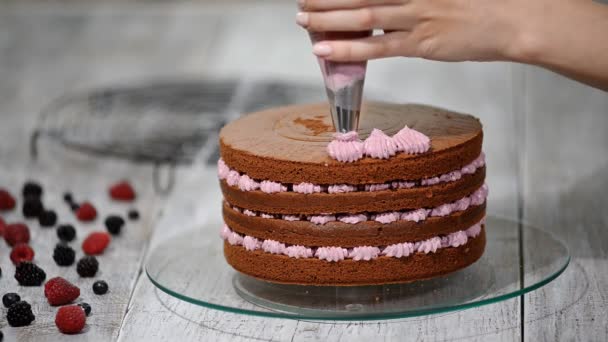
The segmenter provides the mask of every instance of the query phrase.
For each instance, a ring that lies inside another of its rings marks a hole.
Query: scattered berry
[[[119,201],[133,201],[136,196],[135,192],[132,186],[126,181],[122,181],[110,187],[109,192],[112,199]]]
[[[7,308],[8,308],[13,304],[21,300],[20,296],[16,293],[6,293],[2,298],[3,305]]]
[[[128,216],[130,220],[138,220],[140,216],[138,211],[134,209],[133,209],[128,212]]]
[[[16,267],[14,278],[17,280],[20,285],[25,286],[39,286],[43,283],[46,278],[46,273],[41,268],[34,264],[28,261],[19,263]]]
[[[80,306],[76,305],[70,305],[59,308],[56,315],[55,319],[55,323],[58,328],[62,333],[69,334],[75,334],[80,332],[84,328],[86,321],[86,317],[85,312]]]
[[[28,243],[30,240],[30,235],[28,227],[22,223],[16,223],[14,224],[10,224],[5,226],[4,235],[5,240],[9,246],[13,246],[19,243]]]
[[[63,197],[64,201],[69,204],[75,203],[74,202],[73,197],[71,193],[70,192],[66,192]]]
[[[10,254],[10,258],[14,265],[17,265],[22,262],[27,261],[32,261],[35,254],[33,249],[28,245],[24,243],[19,243],[14,245],[12,250]]]
[[[91,312],[91,307],[88,303],[84,302],[83,303],[79,303],[78,306],[80,306],[84,311],[86,316],[89,316]]]
[[[88,255],[97,255],[102,254],[105,249],[109,245],[111,238],[109,234],[105,232],[91,232],[87,237],[82,244],[82,248],[84,252]]]
[[[108,292],[108,285],[105,281],[101,280],[98,281],[94,282],[93,287],[92,285],[93,291],[94,293],[98,295],[102,295]]]
[[[113,235],[117,235],[121,233],[120,232],[125,223],[124,219],[119,216],[113,215],[107,217],[105,221],[105,225],[109,233]]]
[[[54,226],[57,222],[57,215],[54,211],[50,210],[44,210],[39,217],[39,222],[41,227],[50,227]]]
[[[45,284],[44,291],[45,296],[49,304],[53,306],[64,305],[69,303],[75,300],[80,296],[80,292],[79,288],[74,285],[63,278],[59,277],[56,277],[51,279]]]
[[[36,319],[31,309],[31,305],[25,301],[19,301],[9,306],[7,313],[7,320],[10,326],[15,327],[20,327],[29,325],[33,321]]]
[[[99,264],[97,260],[94,256],[85,256],[78,261],[77,266],[77,273],[82,277],[94,277],[98,270]]]
[[[15,208],[16,204],[16,202],[13,196],[7,191],[3,189],[0,189],[0,210],[11,210]]]
[[[76,212],[80,207],[80,205],[76,203],[72,203],[71,202],[70,207],[73,212]]]
[[[22,191],[22,193],[24,198],[39,198],[42,196],[43,190],[41,186],[37,183],[31,181],[26,183],[25,184]]]
[[[55,247],[53,254],[53,258],[58,266],[69,266],[73,264],[75,260],[75,251],[71,247],[64,243],[58,243]]]
[[[57,235],[60,240],[66,242],[70,242],[75,239],[76,233],[75,229],[72,225],[66,224],[62,225],[60,225],[57,229]]]
[[[76,211],[76,215],[79,220],[84,221],[91,221],[95,219],[97,215],[97,211],[96,210],[92,204],[88,202],[83,202],[80,206]]]
[[[30,198],[26,198],[23,204],[22,212],[25,217],[28,218],[36,218],[41,215],[44,210],[43,204],[42,203],[39,198],[35,198],[31,197]]]

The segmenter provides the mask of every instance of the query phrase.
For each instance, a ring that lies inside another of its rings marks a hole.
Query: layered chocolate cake
[[[480,258],[485,248],[485,202],[488,191],[485,183],[485,159],[482,150],[482,126],[476,117],[427,106],[408,104],[369,103],[364,105],[358,132],[335,134],[327,104],[317,104],[276,108],[247,115],[225,126],[220,133],[221,158],[218,163],[218,172],[224,197],[223,208],[224,226],[221,231],[226,260],[237,271],[270,282],[313,285],[363,285],[408,282],[440,276],[466,267]]]

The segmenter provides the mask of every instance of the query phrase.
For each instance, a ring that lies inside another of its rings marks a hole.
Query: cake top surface
[[[276,108],[249,114],[225,126],[220,133],[221,144],[224,150],[228,148],[233,152],[243,153],[263,158],[268,158],[279,161],[312,164],[343,164],[330,158],[326,149],[334,132],[328,105],[324,102],[319,104],[301,105]],[[380,129],[388,135],[393,135],[406,125],[428,136],[431,140],[431,150],[425,154],[438,153],[469,142],[481,134],[482,127],[478,119],[470,115],[461,114],[430,106],[417,104],[393,104],[377,102],[364,103],[358,134],[364,140],[374,128]],[[421,156],[401,153],[390,159],[402,159],[417,158]],[[356,163],[383,163],[387,160],[366,158]]]

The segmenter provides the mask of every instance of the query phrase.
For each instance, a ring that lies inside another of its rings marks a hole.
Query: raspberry
[[[73,240],[76,236],[76,232],[74,227],[72,225],[66,224],[64,225],[60,225],[57,229],[57,235],[60,240],[65,242],[69,242]]]
[[[113,235],[117,235],[120,234],[121,229],[124,225],[125,223],[124,219],[119,216],[113,215],[107,217],[105,221],[105,225],[109,233]]]
[[[91,307],[88,303],[84,302],[83,303],[79,303],[78,306],[80,306],[84,311],[86,316],[89,316],[91,312]]]
[[[23,204],[22,212],[25,218],[36,218],[41,215],[41,214],[44,210],[43,204],[42,203],[39,198],[26,198]]]
[[[85,256],[78,261],[77,266],[77,270],[78,274],[82,277],[94,277],[98,270],[99,264],[97,260],[94,256]]]
[[[17,243],[13,248],[10,254],[10,258],[13,264],[17,265],[21,262],[26,261],[32,261],[35,254],[33,249],[28,245],[24,243]]]
[[[45,284],[44,291],[45,296],[47,300],[50,305],[55,306],[67,304],[73,301],[79,297],[80,293],[79,288],[74,285],[66,280],[60,277],[56,277],[51,279]]]
[[[69,334],[75,334],[80,332],[84,328],[86,321],[86,315],[84,310],[80,306],[76,305],[70,305],[59,308],[56,315],[55,319],[55,323],[58,328],[62,333]]]
[[[98,255],[103,253],[103,252],[109,244],[111,239],[109,234],[105,232],[91,232],[88,236],[82,243],[82,248],[84,252],[88,255]]]
[[[50,227],[54,226],[57,222],[57,215],[54,211],[50,210],[45,210],[38,216],[40,226],[43,227]]]
[[[13,246],[19,243],[28,243],[30,240],[30,235],[28,227],[22,223],[17,223],[15,224],[10,224],[5,227],[4,236],[5,240],[9,246]]]
[[[126,181],[122,181],[110,187],[109,192],[112,199],[119,201],[133,201],[136,196],[135,192],[132,186]]]
[[[7,313],[7,320],[10,326],[15,327],[20,327],[29,325],[33,321],[35,320],[35,316],[32,312],[30,304],[24,301],[19,301],[9,306]]]
[[[17,280],[20,285],[25,286],[39,286],[43,283],[46,278],[46,273],[40,268],[36,265],[28,261],[19,263],[16,267],[14,278]]]
[[[5,230],[6,226],[6,224],[4,220],[3,220],[1,216],[0,219],[0,237],[3,237],[4,235]]]
[[[94,282],[93,286],[92,288],[94,293],[98,295],[102,295],[108,292],[108,285],[105,281],[101,280]]]
[[[2,298],[3,305],[7,308],[8,308],[13,304],[21,300],[20,296],[18,294],[14,293],[6,293]]]
[[[60,243],[56,245],[53,254],[53,258],[58,266],[69,266],[73,264],[75,260],[75,251],[71,247],[64,243]]]
[[[16,202],[13,196],[7,191],[3,189],[0,189],[0,210],[11,210],[15,208],[16,204]]]
[[[85,222],[89,221],[93,221],[96,217],[97,216],[97,212],[95,208],[92,204],[88,202],[83,202],[76,211],[76,215],[78,219]]]
[[[43,195],[43,190],[41,186],[38,183],[31,181],[25,183],[23,188],[22,191],[24,198],[39,198]]]

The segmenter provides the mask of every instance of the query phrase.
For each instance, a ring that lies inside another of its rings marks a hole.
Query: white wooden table
[[[470,310],[403,320],[359,323],[320,323],[242,316],[202,308],[177,300],[156,289],[141,271],[146,252],[167,237],[202,224],[219,222],[219,191],[215,179],[215,171],[201,163],[179,169],[177,185],[167,199],[154,194],[151,188],[151,168],[117,159],[102,159],[71,153],[47,143],[39,161],[30,161],[26,142],[39,112],[45,105],[65,92],[151,80],[203,79],[210,77],[236,77],[247,80],[266,78],[307,82],[321,86],[320,75],[305,34],[293,24],[295,5],[290,2],[262,2],[258,4],[109,2],[84,4],[70,1],[64,3],[8,2],[0,7],[0,185],[18,190],[24,179],[35,178],[46,184],[48,205],[58,209],[63,220],[74,220],[61,202],[61,192],[70,188],[81,199],[93,199],[105,212],[126,210],[106,200],[104,189],[112,181],[125,177],[135,180],[141,195],[136,204],[143,215],[141,222],[131,223],[101,259],[101,276],[110,282],[111,293],[102,298],[91,295],[90,281],[78,279],[73,269],[58,269],[51,260],[55,232],[43,230],[32,224],[37,259],[51,275],[61,275],[77,282],[83,290],[83,298],[94,306],[85,334],[70,336],[59,334],[53,324],[54,309],[45,304],[39,288],[19,290],[33,304],[37,317],[33,326],[18,329],[8,328],[3,318],[0,322],[6,341],[110,341],[231,341],[506,340],[607,340],[608,256],[608,212],[608,95],[539,69],[505,64],[447,64],[398,59],[370,63],[367,88],[384,100],[431,103],[477,114],[484,124],[491,193],[489,208],[492,213],[522,219],[554,232],[568,243],[574,258],[568,270],[551,285],[518,298]],[[2,245],[0,293],[15,289],[7,248]],[[80,238],[93,227],[79,226]]]

